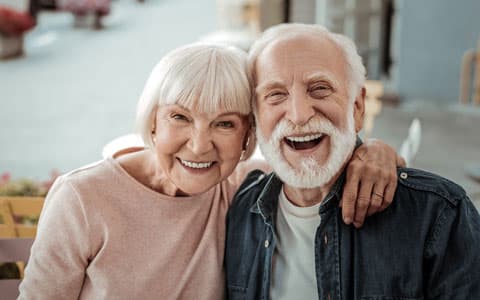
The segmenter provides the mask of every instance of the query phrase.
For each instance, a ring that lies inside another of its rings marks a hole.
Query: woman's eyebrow
[[[243,115],[237,112],[224,112],[226,113],[222,113],[216,116],[216,118],[222,117],[235,116],[239,118],[242,118]]]
[[[190,109],[189,108],[182,105],[178,103],[173,103],[171,104],[167,104],[166,106],[171,108],[175,108],[183,110],[187,112],[190,112]],[[159,107],[160,109],[160,104]]]

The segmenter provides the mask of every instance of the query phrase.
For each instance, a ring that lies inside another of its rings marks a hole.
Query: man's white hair
[[[209,44],[203,43],[194,43],[176,49],[165,55],[155,67],[147,81],[137,106],[136,123],[136,128],[147,147],[153,148],[152,131],[154,127],[156,112],[160,105],[178,104],[201,113],[213,113],[221,109],[246,115],[251,115],[251,78],[247,68],[247,56],[244,51],[231,46]],[[249,140],[243,156],[246,160],[253,153],[256,144],[254,130],[250,130]],[[160,127],[155,130],[162,130]]]
[[[253,78],[252,82],[256,85],[256,63],[258,58],[266,47],[272,43],[279,40],[283,40],[300,36],[307,36],[313,39],[323,39],[327,38],[336,44],[343,53],[346,63],[347,73],[349,77],[349,98],[355,100],[355,97],[363,86],[365,82],[366,71],[361,58],[357,53],[357,49],[353,41],[344,35],[333,33],[321,25],[313,24],[287,23],[289,24],[282,24],[271,27],[264,32],[253,44],[250,49],[248,57],[248,67]]]

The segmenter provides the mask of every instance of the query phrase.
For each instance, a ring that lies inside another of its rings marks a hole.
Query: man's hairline
[[[304,32],[297,35],[278,36],[270,40],[264,41],[258,52],[254,55],[253,60],[247,63],[250,65],[251,79],[253,83],[252,95],[253,93],[252,102],[252,113],[255,113],[255,108],[257,101],[258,82],[257,69],[257,65],[259,60],[262,55],[268,48],[281,41],[292,39],[301,35],[308,38],[312,38]],[[324,37],[328,39],[340,52],[342,54],[343,60],[344,69],[346,73],[348,82],[347,83],[347,92],[349,101],[352,97],[351,93],[355,93],[355,97],[352,98],[355,100],[363,86],[358,86],[354,78],[353,72],[350,68],[350,66],[346,51],[335,39],[333,33],[329,31],[325,31],[313,36],[313,38],[319,40]],[[322,34],[322,37],[318,36]],[[250,57],[247,58],[250,60]]]

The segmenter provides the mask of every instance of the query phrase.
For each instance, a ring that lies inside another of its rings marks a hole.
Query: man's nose
[[[210,131],[205,129],[193,129],[192,132],[191,138],[189,144],[190,144],[190,148],[193,153],[199,155],[206,153],[212,150],[214,146],[213,145],[213,141],[212,136]]]
[[[287,113],[287,117],[293,124],[301,126],[305,124],[314,116],[315,112],[312,101],[307,97],[302,95],[298,96],[293,95],[290,102],[289,109]]]

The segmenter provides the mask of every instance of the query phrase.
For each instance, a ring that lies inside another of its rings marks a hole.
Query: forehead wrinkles
[[[282,38],[273,42],[265,48],[258,57],[256,64],[256,73],[261,74],[264,78],[272,76],[261,70],[273,70],[278,71],[283,69],[287,75],[295,75],[290,73],[298,71],[305,72],[323,72],[331,79],[339,77],[337,81],[346,77],[348,66],[344,52],[337,44],[326,35],[313,37],[308,35],[299,35]],[[302,74],[302,77],[306,76]]]
[[[264,50],[257,60],[255,66],[255,92],[259,92],[274,88],[281,88],[289,86],[293,83],[297,75],[295,68],[289,55],[280,49],[280,51],[277,51],[270,46]]]

